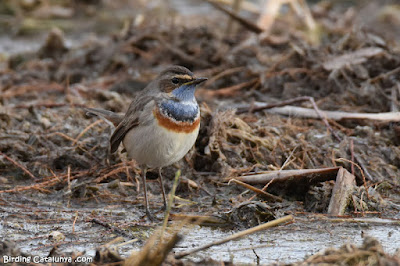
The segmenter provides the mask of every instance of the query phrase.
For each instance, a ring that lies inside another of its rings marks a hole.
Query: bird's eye
[[[173,80],[171,80],[173,84],[178,84],[179,83],[179,79],[175,77],[173,78],[171,79]]]

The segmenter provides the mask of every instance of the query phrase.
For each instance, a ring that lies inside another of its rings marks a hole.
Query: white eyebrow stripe
[[[193,80],[193,77],[189,76],[191,75],[185,74],[180,74],[176,75],[173,77],[185,80]]]

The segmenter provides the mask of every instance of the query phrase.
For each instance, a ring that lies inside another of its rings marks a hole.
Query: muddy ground
[[[99,118],[88,116],[83,108],[90,106],[124,113],[132,99],[167,65],[182,65],[209,79],[196,93],[202,112],[200,134],[194,147],[182,161],[163,170],[167,192],[172,188],[177,170],[181,173],[170,216],[169,228],[175,228],[184,218],[202,216],[201,225],[186,223],[178,235],[181,239],[163,261],[167,265],[209,265],[345,263],[351,265],[400,265],[400,196],[400,127],[399,123],[400,93],[400,6],[394,1],[346,1],[309,3],[309,9],[298,0],[301,12],[285,4],[268,29],[257,25],[260,9],[246,2],[234,19],[214,6],[202,1],[7,1],[1,2],[0,71],[0,261],[9,258],[79,257],[90,263],[120,265],[135,251],[143,250],[150,236],[156,234],[164,216],[156,172],[148,174],[150,207],[159,220],[151,223],[145,216],[138,166],[128,159],[122,148],[115,154],[108,153],[109,139],[114,127]],[[174,255],[287,215],[293,215],[294,221],[178,259]],[[354,180],[338,214],[330,207],[340,200],[334,198],[340,166],[345,169],[344,175]],[[269,194],[244,187],[231,179],[243,179],[274,170],[272,181],[246,182]],[[326,115],[323,111],[343,111],[350,115],[345,120]],[[390,118],[354,117],[354,113],[386,115],[390,112]],[[286,170],[318,169],[316,173],[306,174]],[[280,109],[262,105],[286,102]],[[303,115],[296,107],[305,107],[309,115]],[[339,167],[324,173],[320,169]],[[131,257],[139,261],[140,252]]]

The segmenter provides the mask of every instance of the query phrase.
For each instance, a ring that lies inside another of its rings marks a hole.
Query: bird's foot
[[[155,222],[156,220],[155,216],[151,213],[149,209],[146,209],[146,216],[151,222]]]

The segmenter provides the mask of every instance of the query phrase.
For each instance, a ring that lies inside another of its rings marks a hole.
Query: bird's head
[[[184,102],[189,101],[195,101],[194,91],[197,85],[207,80],[207,78],[196,78],[192,72],[186,68],[181,66],[171,66],[166,69],[160,73],[157,79],[157,87],[160,89],[161,93],[165,95],[169,98]]]

